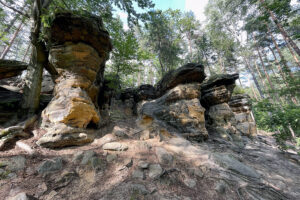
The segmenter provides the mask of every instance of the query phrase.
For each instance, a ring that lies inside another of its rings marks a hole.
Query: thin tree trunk
[[[41,6],[46,3],[50,3],[50,1],[46,1],[35,0],[32,12],[34,21],[32,25],[31,33],[32,53],[29,66],[27,71],[26,82],[24,89],[24,93],[22,103],[22,108],[25,113],[24,114],[30,115],[34,113],[38,110],[40,98],[40,95],[42,79],[43,68],[48,64],[48,57],[45,45],[42,41],[39,40],[41,25],[41,15],[42,10],[47,8]]]
[[[7,32],[8,34],[10,30],[14,25],[17,19],[19,18],[20,14],[16,14],[14,18],[10,21],[10,23],[6,28],[0,35],[0,40],[2,40],[3,36],[7,34]]]
[[[2,53],[0,57],[0,59],[4,59],[7,54],[9,51],[16,38],[22,27],[23,23],[23,21],[21,21],[14,34],[9,43],[6,47]]]
[[[257,102],[259,100],[255,91],[253,87],[253,84],[250,84],[251,89],[255,99],[256,99]],[[248,78],[248,80],[249,80],[249,79]]]
[[[262,84],[265,89],[267,89],[267,88],[264,81],[264,77],[263,77],[257,64],[257,62],[255,59],[254,63],[257,73],[258,73],[261,80]]]
[[[265,75],[272,90],[275,92],[275,89],[273,84],[272,81],[271,81],[267,71],[266,72],[266,68],[260,52],[257,46],[256,45],[256,49],[259,56],[259,58],[261,62],[261,64],[263,68]]]
[[[271,10],[267,8],[264,4],[265,1],[264,0],[260,0],[264,7],[270,15],[273,21],[276,25],[277,27],[280,31],[283,37],[287,44],[292,55],[294,55],[294,54],[291,48],[293,48],[296,53],[297,53],[299,57],[300,55],[300,50],[299,48],[289,36],[285,30],[284,29],[280,22],[279,22],[277,18]],[[300,68],[300,65],[299,66]]]
[[[288,89],[290,87],[289,84],[286,80],[285,74],[283,72],[279,62],[278,61],[276,57],[275,53],[271,47],[269,45],[268,47],[272,53],[276,64],[279,72],[282,78],[282,79]],[[298,105],[298,100],[293,96],[291,96],[291,98],[292,102],[296,105]]]
[[[29,44],[25,52],[24,57],[23,56],[22,62],[24,62],[26,58],[28,53],[31,46],[30,44]]]
[[[248,62],[246,58],[244,58],[245,65],[248,70],[251,74],[254,82],[259,93],[261,97],[262,98],[264,99],[265,98],[263,93],[261,89],[254,73],[251,68],[251,67]]]

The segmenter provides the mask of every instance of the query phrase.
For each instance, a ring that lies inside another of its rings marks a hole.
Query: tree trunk
[[[261,89],[254,73],[251,68],[251,67],[248,62],[246,58],[244,58],[245,65],[248,70],[252,76],[254,82],[259,93],[261,97],[262,98],[264,99],[265,98],[263,93]]]
[[[9,24],[6,28],[0,35],[0,39],[1,41],[3,37],[8,33],[9,33],[10,30],[14,25],[17,19],[19,18],[20,14],[16,14],[14,18],[11,20]]]
[[[261,73],[256,61],[255,59],[254,63],[257,73],[258,73],[261,80],[262,84],[265,90],[266,88],[267,90],[266,84],[265,86],[264,78]]]
[[[271,10],[269,9],[264,5],[263,5],[264,7],[270,15],[273,21],[276,25],[277,27],[280,31],[289,48],[289,51],[290,49],[292,55],[294,55],[294,54],[291,48],[293,48],[296,53],[297,53],[299,57],[300,55],[300,50],[299,48],[289,36],[285,30],[284,29],[280,22],[279,22],[277,18]],[[264,4],[264,0],[260,0],[262,4]],[[300,68],[300,65],[299,66]]]
[[[48,3],[49,1],[45,1],[35,0],[32,12],[34,21],[32,26],[31,33],[32,52],[29,66],[27,72],[26,78],[22,105],[23,111],[27,114],[31,115],[37,111],[39,107],[40,95],[42,79],[42,75],[44,66],[48,64],[48,57],[45,45],[42,41],[39,40],[41,25],[41,14],[42,8],[45,9],[47,8],[41,6],[46,2]]]
[[[6,47],[2,53],[0,57],[0,59],[4,59],[7,54],[9,51],[16,38],[22,27],[23,23],[23,21],[21,21],[14,34],[8,45]]]
[[[26,58],[28,53],[31,46],[30,44],[29,44],[25,52],[24,57],[23,56],[22,62],[24,62]]]
[[[261,64],[263,68],[265,75],[272,90],[275,92],[275,89],[273,85],[272,81],[271,81],[267,71],[266,70],[265,65],[260,52],[257,46],[256,45],[256,49],[259,56],[259,58],[261,62]]]

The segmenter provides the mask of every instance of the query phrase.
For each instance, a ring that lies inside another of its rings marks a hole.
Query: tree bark
[[[23,99],[22,106],[24,113],[31,115],[37,111],[39,107],[42,78],[43,69],[48,63],[48,56],[45,45],[42,41],[39,40],[41,25],[41,18],[42,6],[46,1],[35,0],[32,12],[32,16],[34,20],[31,31],[31,35],[32,51],[30,62],[28,67],[26,79],[25,83]],[[47,8],[42,8],[45,9]]]
[[[244,58],[245,65],[248,70],[252,76],[254,82],[259,93],[261,97],[262,98],[264,99],[265,98],[263,93],[261,89],[254,73],[251,68],[251,67],[248,62],[246,58]]]
[[[14,34],[9,43],[6,47],[2,53],[0,57],[0,59],[4,59],[7,54],[9,51],[16,38],[22,27],[23,23],[23,21],[21,21]]]

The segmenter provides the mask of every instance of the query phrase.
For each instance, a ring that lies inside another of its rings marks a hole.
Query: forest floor
[[[284,152],[279,149],[273,137],[267,133],[259,131],[257,137],[251,139],[244,137],[239,141],[227,141],[210,133],[210,138],[203,143],[191,142],[182,138],[173,136],[163,137],[145,137],[140,134],[144,132],[136,126],[134,117],[115,121],[109,125],[97,131],[96,138],[93,143],[83,146],[52,150],[39,147],[35,143],[43,133],[35,129],[31,138],[24,140],[19,140],[15,145],[0,153],[0,199],[15,199],[26,194],[29,199],[57,200],[62,199],[114,199],[118,200],[125,199],[131,200],[136,199],[201,199],[205,200],[214,199],[300,199],[299,180],[300,168],[300,156],[292,152]],[[110,144],[109,148],[114,150],[107,150],[106,144]]]

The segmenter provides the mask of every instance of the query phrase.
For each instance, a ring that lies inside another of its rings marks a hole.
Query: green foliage
[[[296,136],[300,138],[300,107],[292,104],[287,104],[281,105],[272,103],[266,99],[261,101],[253,104],[253,111],[256,121],[258,128],[266,131],[275,132],[279,133],[275,135],[278,139],[285,140],[291,138],[291,134],[289,129],[289,125],[294,131]]]
[[[237,84],[233,91],[233,95],[241,94],[245,94],[246,93],[245,89],[238,85]]]

